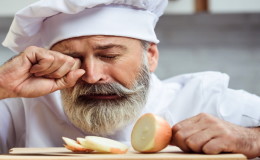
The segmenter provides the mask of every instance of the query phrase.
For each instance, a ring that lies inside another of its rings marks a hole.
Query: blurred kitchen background
[[[162,79],[181,74],[194,72],[209,71],[217,71],[224,72],[230,75],[230,88],[237,89],[242,89],[250,92],[254,94],[260,95],[260,0],[170,0],[167,9],[162,17],[156,27],[156,31],[160,40],[159,46],[160,54],[159,66],[155,73]],[[29,4],[37,0],[0,0],[0,41],[3,41],[13,18],[14,12]],[[14,55],[10,50],[0,46],[0,65]]]

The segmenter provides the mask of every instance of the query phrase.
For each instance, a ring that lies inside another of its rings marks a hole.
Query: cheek
[[[132,88],[133,83],[136,81],[139,71],[140,73],[141,64],[142,64],[140,59],[138,60],[134,60],[130,61],[130,60],[123,62],[122,62],[115,67],[114,65],[113,70],[113,79],[114,79],[121,84],[128,88]]]

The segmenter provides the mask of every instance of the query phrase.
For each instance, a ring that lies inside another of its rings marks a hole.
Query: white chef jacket
[[[260,126],[260,97],[241,90],[234,90],[227,88],[229,77],[225,74],[217,72],[203,72],[199,73],[188,74],[177,76],[161,82],[153,73],[151,77],[150,88],[146,105],[141,114],[150,112],[161,116],[167,120],[172,126],[180,121],[198,114],[202,112],[211,114],[217,117],[241,126],[250,127]],[[56,92],[43,96],[35,98],[13,98],[5,99],[0,101],[0,153],[6,153],[11,147],[56,147],[63,146],[62,136],[73,138],[79,137],[83,137],[90,134],[83,132],[71,124],[65,114],[61,103],[60,92]],[[107,137],[129,144],[131,132],[134,122],[122,129]]]

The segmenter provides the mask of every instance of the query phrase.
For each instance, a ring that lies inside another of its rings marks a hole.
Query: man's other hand
[[[202,113],[196,116],[185,120],[178,123],[172,127],[173,135],[171,144],[180,147],[183,151],[188,152],[196,152],[210,154],[217,154],[223,152],[242,153],[249,158],[253,158],[260,155],[260,128],[246,128],[232,124],[228,122],[224,121],[205,113]]]
[[[61,89],[70,87],[74,86],[76,82],[85,72],[84,70],[80,69],[81,63],[79,59],[68,56],[61,53],[37,47],[31,46],[17,56],[8,61],[0,67],[0,99],[6,98],[17,97],[36,97],[44,95]]]

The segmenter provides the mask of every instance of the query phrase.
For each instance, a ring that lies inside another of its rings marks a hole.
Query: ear
[[[157,46],[155,43],[151,43],[148,49],[147,55],[148,57],[148,61],[150,72],[154,72],[157,67],[158,64],[159,54]]]

